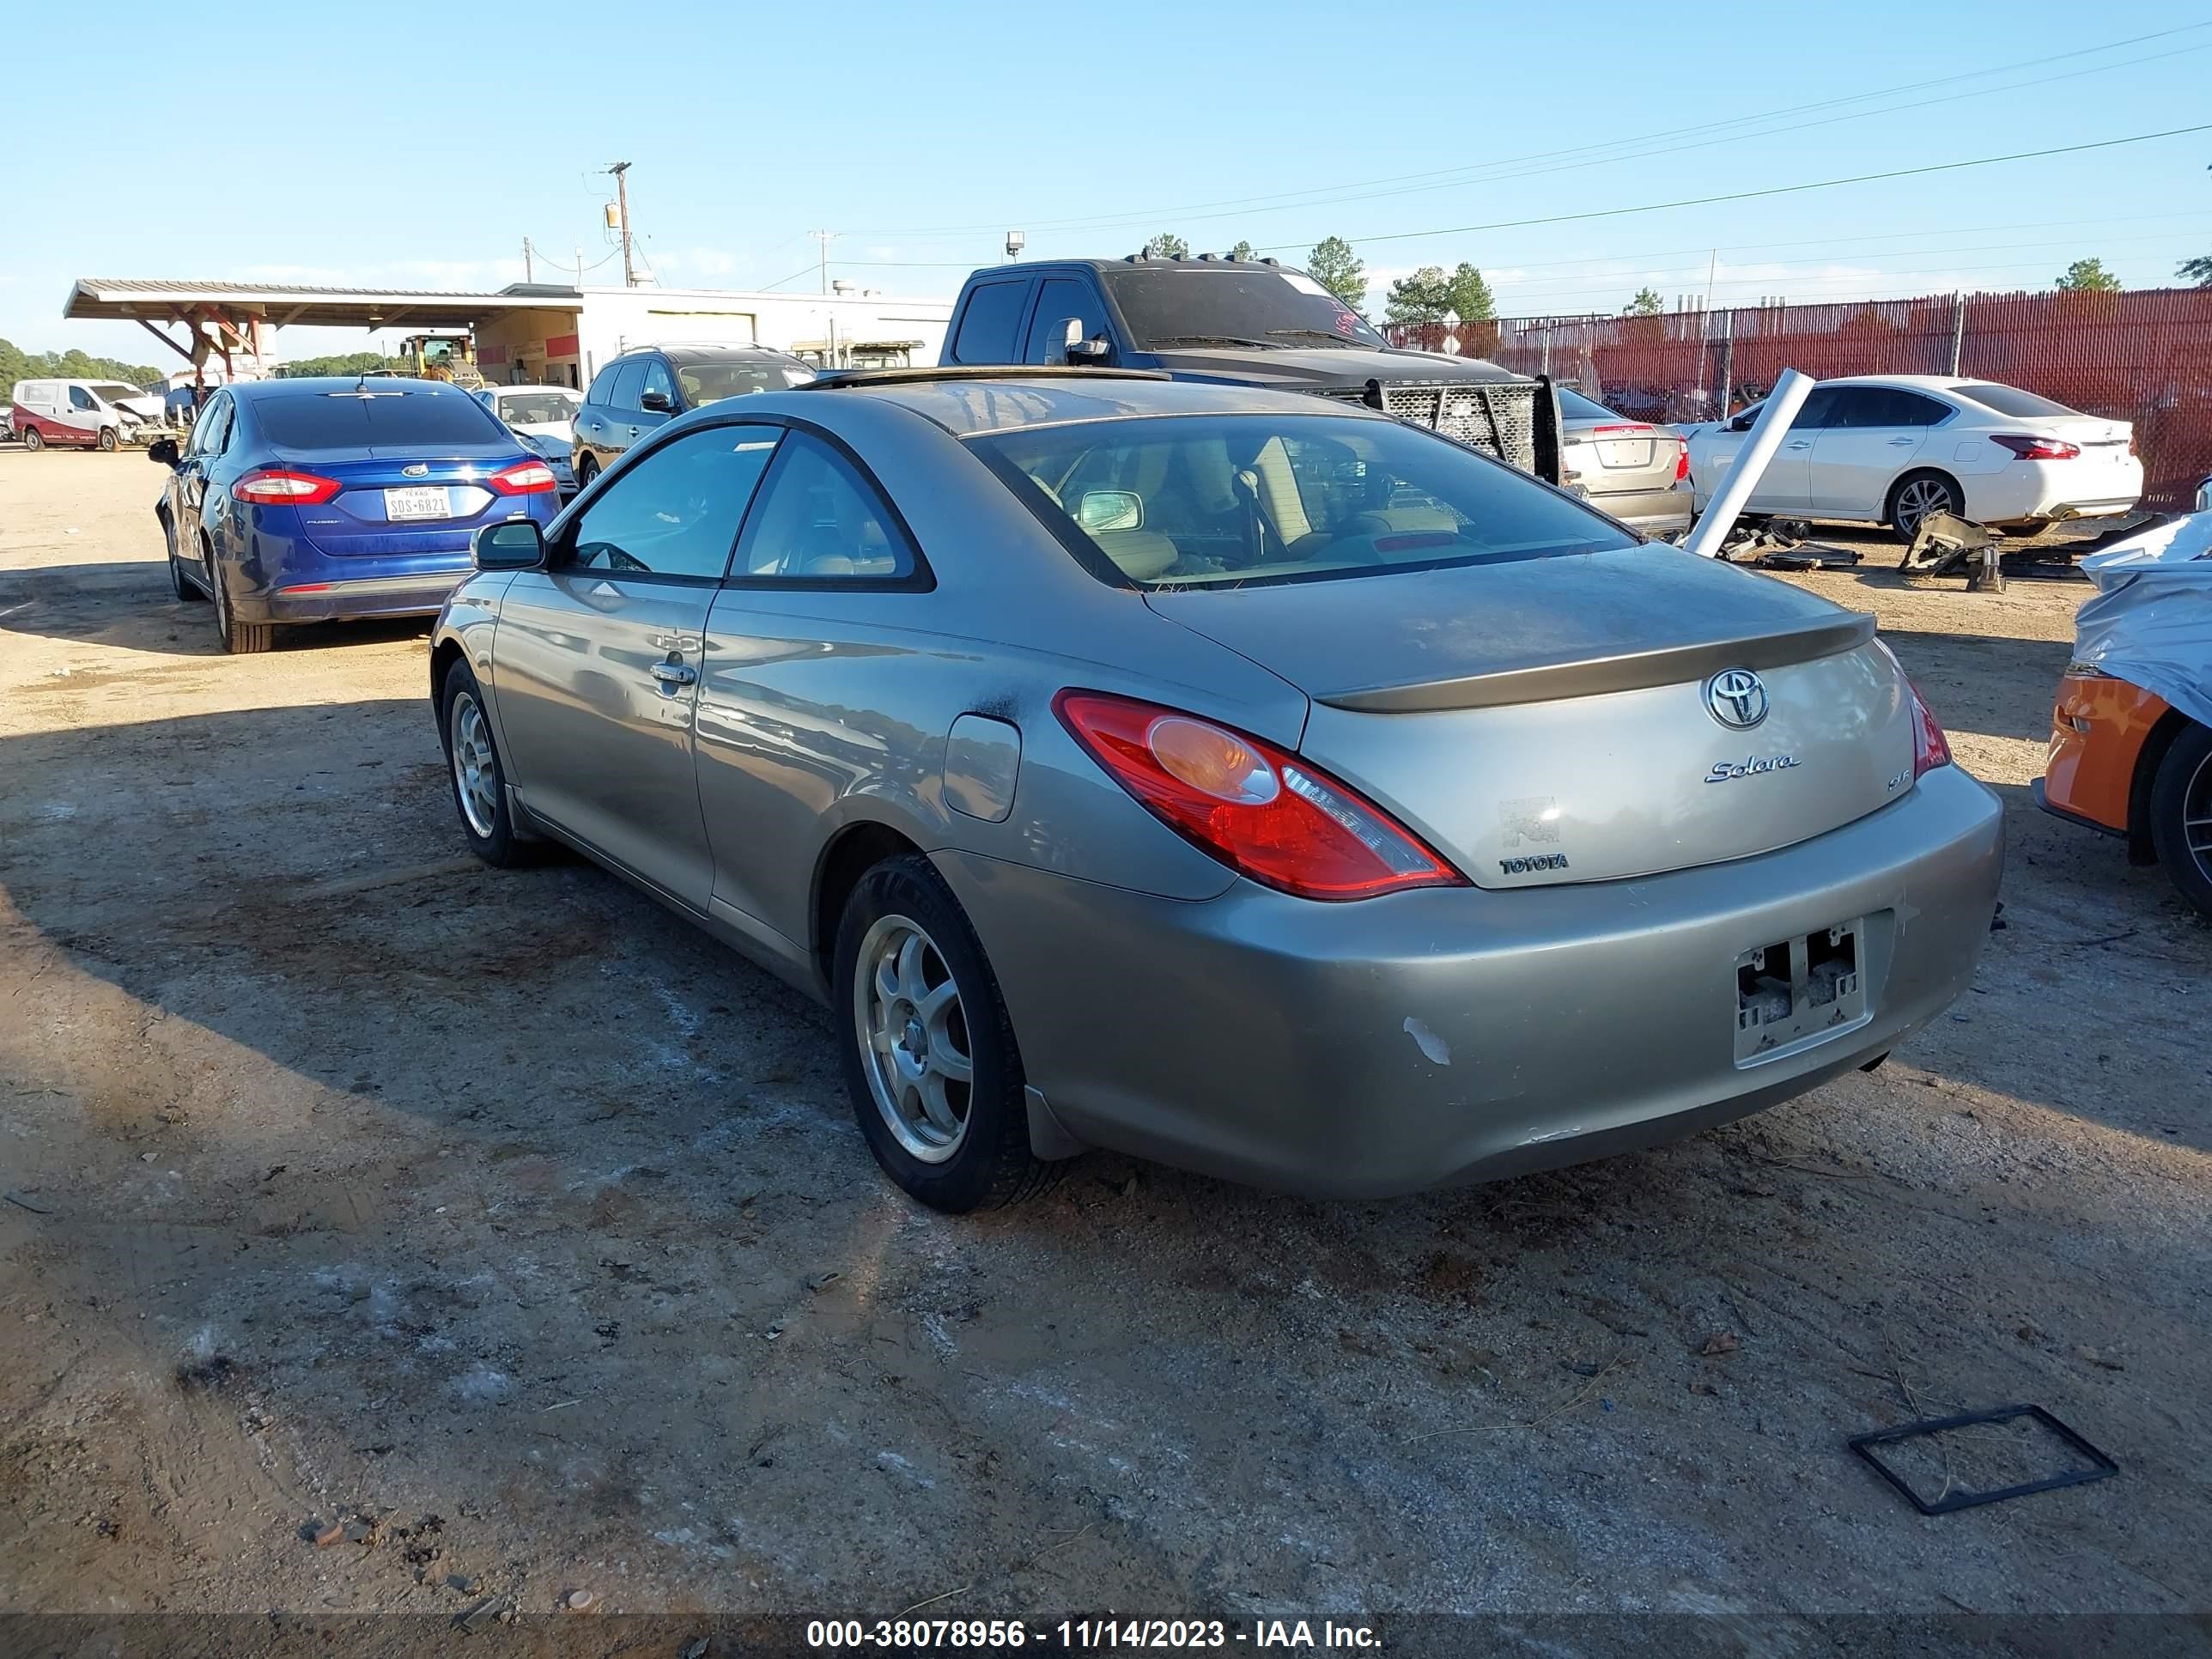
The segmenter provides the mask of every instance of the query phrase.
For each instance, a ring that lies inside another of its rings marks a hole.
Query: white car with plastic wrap
[[[1909,542],[1928,514],[1940,510],[1979,524],[2027,529],[2057,520],[2116,515],[2134,509],[2142,492],[2143,475],[2130,422],[2087,415],[2016,387],[1959,377],[1898,375],[1824,380],[1814,388],[1745,508],[1764,515],[1885,524]],[[1691,477],[1698,510],[1720,490],[1762,405],[1754,404],[1726,421],[1687,428]]]

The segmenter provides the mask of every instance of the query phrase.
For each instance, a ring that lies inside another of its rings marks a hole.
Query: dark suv
[[[963,285],[939,362],[945,365],[1024,363],[1153,368],[1180,379],[1273,387],[1364,404],[1443,434],[1556,483],[1560,477],[1559,416],[1548,380],[1522,376],[1485,361],[1399,349],[1313,277],[1273,261],[1134,257],[1070,260],[979,270]]]
[[[816,369],[795,356],[766,348],[715,344],[671,345],[637,349],[610,361],[595,376],[574,420],[573,463],[577,488],[583,489],[634,443],[676,415],[732,397],[802,385],[815,378]]]

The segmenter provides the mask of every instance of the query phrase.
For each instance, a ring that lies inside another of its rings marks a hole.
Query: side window
[[[656,356],[646,359],[642,382],[640,390],[639,403],[642,407],[642,393],[655,391],[662,395],[669,410],[679,408],[673,379],[665,361]]]
[[[777,427],[732,424],[692,432],[654,451],[616,478],[580,516],[571,532],[564,568],[718,580],[724,575],[740,525],[782,432]]]
[[[757,508],[747,520],[733,574],[759,581],[901,581],[920,573],[920,560],[875,489],[841,453],[808,433],[793,431],[787,436]]]
[[[639,397],[644,377],[645,363],[643,359],[629,359],[619,364],[609,402],[611,407],[617,410],[636,410],[640,409]]]
[[[954,361],[960,363],[1006,363],[1016,362],[1017,331],[1029,284],[1025,278],[982,284],[972,289],[962,314],[953,352]]]
[[[1071,317],[1077,319],[1084,338],[1098,337],[1107,333],[1103,306],[1087,284],[1068,277],[1050,277],[1042,283],[1022,361],[1041,364],[1065,362],[1065,321]]]
[[[614,362],[603,368],[593,379],[586,395],[586,401],[595,405],[605,405],[611,402],[614,386],[621,365]]]
[[[1899,389],[1889,393],[1895,404],[1892,423],[1899,426],[1925,427],[1938,424],[1953,412],[1949,406],[1922,394]]]
[[[1902,423],[1897,417],[1896,394],[1883,387],[1841,388],[1826,424],[1830,428],[1850,428],[1860,429],[1890,427]]]
[[[194,424],[190,448],[195,455],[214,455],[222,453],[227,447],[233,417],[233,400],[225,394],[215,398]]]
[[[72,409],[90,412],[97,407],[96,401],[85,387],[72,385],[70,388],[70,403]]]
[[[1833,415],[1835,406],[1841,394],[1838,388],[1816,387],[1808,396],[1791,423],[1790,430],[1795,432],[1815,430],[1834,424]]]

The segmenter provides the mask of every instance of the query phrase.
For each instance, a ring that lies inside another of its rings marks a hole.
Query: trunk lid
[[[468,550],[475,529],[526,509],[526,499],[499,494],[483,481],[491,473],[529,459],[510,441],[474,445],[386,444],[371,447],[340,460],[324,452],[283,449],[273,451],[277,464],[337,481],[343,488],[328,502],[298,509],[303,533],[319,551],[335,556],[373,556]]]
[[[1658,545],[1556,558],[1237,590],[1157,590],[1146,597],[1156,611],[1268,667],[1314,699],[1299,751],[1375,799],[1484,887],[1516,887],[1638,876],[1747,856],[1818,836],[1898,799],[1911,784],[1912,714],[1905,678],[1872,641],[1873,620],[1781,583]],[[1714,678],[1741,669],[1756,678],[1739,702],[1715,692]]]

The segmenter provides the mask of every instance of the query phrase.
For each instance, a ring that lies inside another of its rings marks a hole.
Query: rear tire
[[[2191,724],[2168,746],[2154,780],[2149,805],[2149,834],[2160,863],[2179,892],[2207,917],[2212,917],[2212,728]]]
[[[40,430],[35,427],[26,427],[21,433],[21,441],[27,451],[35,453],[43,448],[45,441]]]
[[[456,660],[447,672],[440,703],[441,741],[447,758],[449,784],[471,851],[486,864],[499,868],[512,868],[529,860],[531,847],[515,834],[501,760],[491,729],[481,688],[465,660]]]
[[[579,494],[588,489],[599,475],[599,469],[594,459],[587,455],[574,465],[574,471]]]
[[[927,858],[913,854],[881,862],[862,877],[846,904],[837,933],[832,988],[848,1090],[863,1135],[884,1171],[907,1193],[932,1209],[951,1213],[1008,1206],[1045,1189],[1060,1166],[1035,1158],[1029,1139],[1024,1073],[1000,988],[963,909]]]
[[[232,654],[251,654],[268,652],[274,647],[275,626],[271,623],[245,623],[236,620],[221,564],[210,549],[205,558],[210,578],[215,625],[226,650]]]
[[[1964,492],[1959,484],[1947,475],[1929,469],[1907,473],[1893,485],[1886,507],[1886,520],[1899,540],[1909,544],[1913,541],[1922,520],[1932,512],[1942,511],[1963,519],[1965,515]]]

